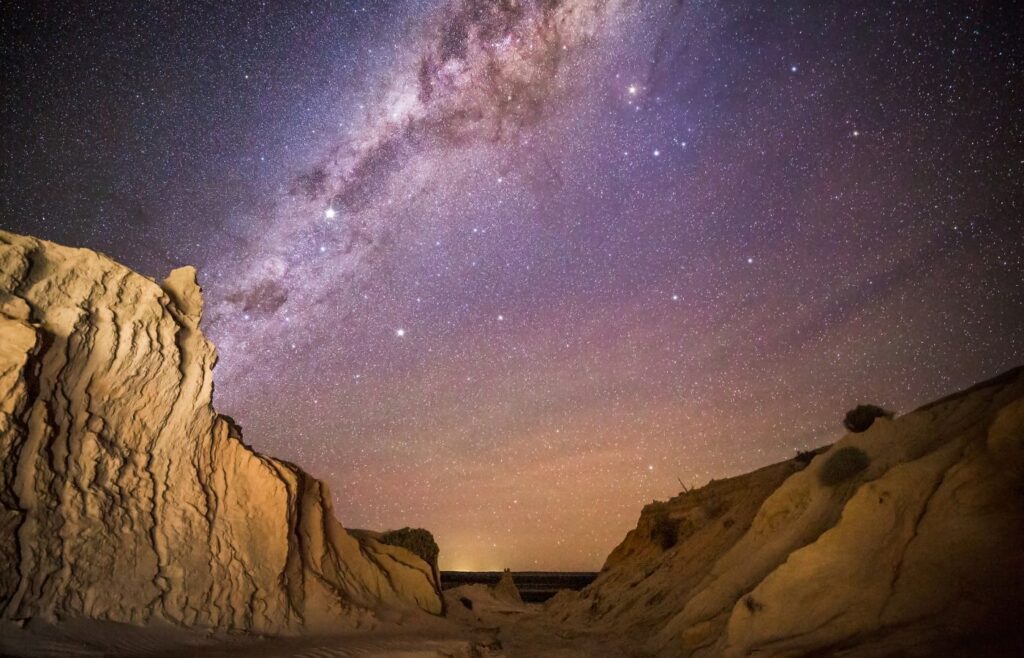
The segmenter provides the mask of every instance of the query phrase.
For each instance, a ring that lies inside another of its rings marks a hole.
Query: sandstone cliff
[[[1024,600],[1024,368],[1016,370],[898,418],[877,420],[865,433],[848,435],[825,451],[710,485],[644,509],[637,527],[609,557],[599,578],[581,593],[561,593],[547,605],[550,613],[562,622],[610,630],[636,639],[648,653],[670,656],[939,655],[1020,655],[1024,648],[1018,618]]]
[[[334,518],[326,486],[293,465],[258,454],[242,443],[238,427],[211,407],[215,350],[198,329],[203,302],[192,268],[177,269],[161,285],[91,251],[64,247],[0,230],[0,618],[53,620],[77,617],[134,623],[162,620],[189,626],[269,632],[328,627],[333,629],[370,624],[384,612],[421,609],[439,614],[442,604],[432,567],[405,549],[349,534]]]

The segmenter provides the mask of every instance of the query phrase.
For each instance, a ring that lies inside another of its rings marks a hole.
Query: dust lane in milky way
[[[239,420],[255,447],[298,462],[331,485],[342,522],[352,527],[427,526],[442,545],[442,569],[593,569],[635,521],[642,504],[707,480],[746,471],[835,438],[845,408],[869,400],[902,410],[1022,361],[1022,284],[1020,35],[1010,8],[963,3],[851,6],[838,3],[719,4],[668,0],[459,1],[295,6],[88,14],[54,28],[51,42],[16,46],[78,51],[82,62],[50,61],[46,76],[13,55],[3,74],[22,101],[5,100],[4,226],[98,248],[156,276],[165,273],[177,253],[198,260],[208,299],[206,329],[220,350],[216,405]],[[45,143],[63,144],[63,159],[41,154],[22,136],[28,102],[43,108],[34,128]],[[138,58],[130,38],[146,43],[163,33],[154,59]],[[107,132],[84,110],[103,107],[105,124],[126,127]],[[127,37],[111,44],[99,36],[113,29]]]

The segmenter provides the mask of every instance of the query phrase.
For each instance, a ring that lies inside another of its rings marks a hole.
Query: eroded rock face
[[[610,556],[599,579],[581,593],[562,593],[547,605],[559,620],[622,631],[646,640],[646,652],[668,656],[829,655],[837,650],[851,656],[900,655],[1009,655],[1024,649],[1017,615],[1024,604],[1024,375],[1021,368],[896,419],[878,418],[866,432],[848,435],[804,466],[795,459],[645,507],[638,526]],[[844,448],[862,450],[868,463],[837,484],[821,476],[828,459]]]
[[[334,518],[327,488],[294,465],[258,454],[242,443],[238,427],[211,407],[215,350],[198,329],[203,303],[193,268],[178,268],[160,285],[90,250],[69,248],[0,231],[0,616],[7,619],[83,617],[134,623],[160,619],[186,625],[268,632],[368,624],[384,609],[442,610],[433,568],[405,549],[350,535]]]

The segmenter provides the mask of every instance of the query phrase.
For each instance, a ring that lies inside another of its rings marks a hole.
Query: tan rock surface
[[[334,629],[364,625],[399,610],[441,612],[441,601],[432,568],[407,550],[350,535],[334,518],[326,486],[293,465],[258,454],[242,443],[239,428],[211,407],[215,350],[199,329],[203,300],[192,268],[177,269],[160,285],[92,251],[65,247],[0,231],[0,534],[0,618],[11,620],[85,618],[132,623],[160,620],[190,626],[272,632],[327,627]]]
[[[726,656],[879,655],[1017,655],[1024,647],[1016,618],[1024,603],[1024,369],[1019,369],[893,420],[880,419],[865,433],[848,435],[803,467],[795,459],[645,507],[638,525],[611,554],[600,577],[581,593],[562,593],[546,606],[554,617],[569,624],[628,632],[645,653],[673,656]],[[836,486],[823,484],[820,472],[832,454],[848,445],[864,450],[870,461],[866,468]]]

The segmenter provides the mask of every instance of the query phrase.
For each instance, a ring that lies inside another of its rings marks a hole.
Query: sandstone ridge
[[[238,426],[212,408],[214,348],[198,328],[204,303],[193,268],[177,268],[161,285],[87,249],[76,249],[0,231],[0,582],[0,618],[10,620],[81,618],[138,624],[157,620],[183,626],[271,633],[373,625],[384,616],[441,612],[442,604],[433,567],[409,551],[347,532],[334,518],[327,487],[294,465],[256,453],[242,442]]]
[[[637,526],[611,554],[597,580],[580,593],[563,592],[548,603],[547,611],[562,623],[602,629],[636,638],[645,656],[765,656],[1024,655],[1024,641],[1017,616],[1024,605],[1024,371],[1020,368],[892,420],[881,417],[864,433],[849,434],[826,449],[646,506]],[[824,471],[860,450],[840,482]]]

